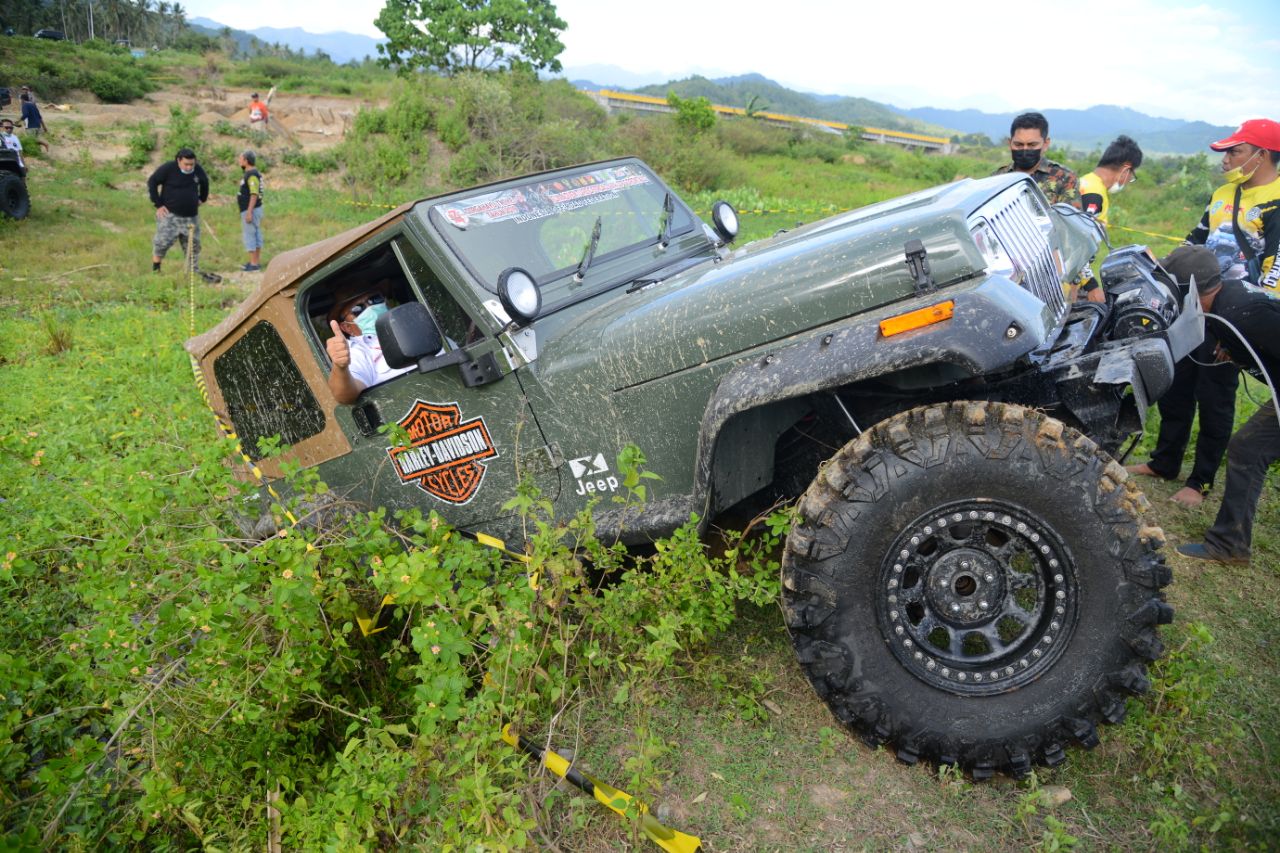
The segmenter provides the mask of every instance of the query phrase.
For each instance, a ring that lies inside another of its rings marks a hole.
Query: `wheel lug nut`
[[[984,574],[984,579],[988,582],[994,582],[995,578],[994,574],[990,573]]]
[[[970,567],[970,563],[967,561],[962,561],[961,564],[961,568],[967,571]]]
[[[958,613],[961,609],[959,603],[954,603],[950,605],[951,611]]]
[[[989,608],[989,603],[985,600],[981,600],[979,603],[979,608],[985,610]]]

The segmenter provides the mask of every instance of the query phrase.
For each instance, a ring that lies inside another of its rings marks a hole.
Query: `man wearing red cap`
[[[1185,239],[1188,244],[1205,245],[1216,231],[1233,236],[1246,264],[1250,281],[1274,292],[1280,283],[1280,264],[1276,261],[1280,248],[1280,174],[1277,169],[1280,159],[1280,124],[1267,118],[1245,121],[1231,136],[1210,145],[1213,150],[1223,152],[1222,169],[1226,183],[1214,193],[1200,223]]]
[[[1280,177],[1276,168],[1280,158],[1280,123],[1263,118],[1245,121],[1234,134],[1209,146],[1214,150],[1224,152],[1221,166],[1226,182],[1213,195],[1198,226],[1186,237],[1185,245],[1207,245],[1215,250],[1223,273],[1241,275],[1275,293],[1280,274],[1277,252],[1280,248]],[[1234,365],[1213,361],[1214,342],[1209,341],[1177,365],[1174,383],[1160,400],[1161,424],[1155,449],[1149,462],[1128,466],[1129,473],[1172,479],[1177,477],[1199,408],[1199,427],[1193,467],[1184,487],[1174,494],[1172,500],[1189,507],[1198,506],[1211,489],[1233,429],[1239,371]]]

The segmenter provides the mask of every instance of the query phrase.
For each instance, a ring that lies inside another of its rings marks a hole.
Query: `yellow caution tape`
[[[1109,225],[1108,229],[1117,229],[1139,234],[1181,244],[1185,238],[1169,236],[1120,225]]]
[[[510,724],[505,724],[500,735],[506,743],[539,759],[544,767],[592,796],[607,808],[626,818],[628,811],[640,813],[640,826],[645,835],[659,847],[671,853],[695,853],[701,849],[700,839],[665,826],[650,814],[648,806],[636,800],[632,796],[574,768],[568,759],[553,750],[540,748],[529,739],[512,731]]]

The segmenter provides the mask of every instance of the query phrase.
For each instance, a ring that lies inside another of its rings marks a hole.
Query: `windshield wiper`
[[[585,273],[591,264],[601,236],[602,219],[599,215],[595,221],[590,240],[579,263],[574,277],[574,281],[579,282],[583,281]]]
[[[665,250],[669,243],[671,226],[673,221],[674,203],[672,194],[669,190],[665,193],[659,237],[659,248]]]

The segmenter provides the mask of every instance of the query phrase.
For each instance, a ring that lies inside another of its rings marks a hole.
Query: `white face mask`
[[[1117,193],[1123,190],[1127,186],[1127,182],[1118,182],[1110,186],[1109,190],[1111,194]]]

